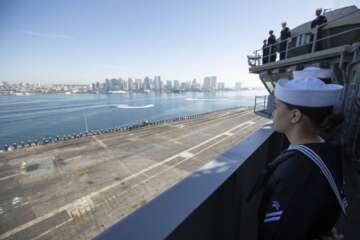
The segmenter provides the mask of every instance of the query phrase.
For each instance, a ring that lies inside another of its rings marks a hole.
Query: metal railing
[[[267,98],[268,96],[266,95],[264,96],[255,96],[254,112],[265,111],[267,107]]]
[[[318,26],[320,27],[314,28],[314,31],[298,34],[287,39],[277,42],[273,44],[269,45],[265,48],[258,49],[254,51],[254,55],[248,55],[248,61],[250,66],[257,66],[261,65],[260,61],[262,58],[262,64],[272,63],[276,61],[276,56],[274,61],[271,61],[271,56],[277,55],[277,53],[282,54],[280,53],[285,53],[285,58],[283,59],[288,59],[288,53],[297,49],[303,48],[307,46],[311,47],[310,51],[305,54],[314,52],[318,50],[316,48],[319,42],[329,39],[334,38],[357,31],[359,31],[360,35],[360,27],[352,28],[354,29],[344,30],[344,31],[320,38],[318,38],[319,32],[323,26]],[[289,49],[289,44],[295,39],[303,35],[304,36],[308,35],[310,38],[313,37],[311,42],[302,44],[298,46],[290,47]],[[285,50],[272,52],[274,48],[275,49],[282,43],[287,42]],[[264,56],[262,53],[265,49],[269,49],[269,54]],[[264,63],[264,59],[268,60]]]
[[[266,117],[271,118],[273,110],[273,99],[274,99],[273,95],[266,95],[262,96],[255,96],[254,111],[255,113]]]

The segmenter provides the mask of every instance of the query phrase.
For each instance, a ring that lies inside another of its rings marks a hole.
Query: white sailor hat
[[[334,84],[326,84],[321,80],[317,78],[311,77],[305,78],[299,78],[292,80],[286,80],[282,79],[277,81],[275,88],[275,97],[280,100],[286,103],[298,106],[309,107],[324,107],[333,106],[337,104],[340,100],[341,94],[343,87],[342,85]]]
[[[333,73],[331,69],[323,69],[318,67],[310,66],[311,67],[307,67],[303,70],[299,71],[293,71],[293,78],[295,79],[299,78],[314,77],[323,79],[326,78],[331,78],[332,74]]]

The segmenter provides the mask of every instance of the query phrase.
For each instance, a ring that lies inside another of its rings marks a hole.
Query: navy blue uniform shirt
[[[313,20],[311,24],[311,28],[313,28],[317,26],[319,26],[325,23],[327,23],[327,18],[323,15],[321,15],[319,16]]]
[[[259,240],[309,240],[319,236],[328,234],[336,223],[341,213],[341,208],[329,184],[318,167],[308,158],[300,152],[296,150],[287,150],[267,166],[267,173],[262,187],[263,193],[259,211]],[[339,189],[342,191],[342,178],[341,155],[339,148],[327,143],[314,143],[305,145],[317,153],[322,159],[332,174]]]

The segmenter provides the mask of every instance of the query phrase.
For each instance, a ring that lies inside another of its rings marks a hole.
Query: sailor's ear
[[[291,109],[291,123],[295,123],[294,124],[299,122],[301,120],[302,116],[302,115],[301,111],[297,109],[293,109],[292,111]]]

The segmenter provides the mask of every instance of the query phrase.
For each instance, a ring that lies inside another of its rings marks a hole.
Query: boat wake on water
[[[141,109],[150,108],[154,107],[154,104],[151,104],[139,106],[132,106],[124,104],[117,104],[119,105],[114,105],[114,107],[122,109]]]
[[[185,101],[219,101],[230,100],[227,98],[217,98],[213,99],[209,98],[211,99],[205,98],[185,98]]]

